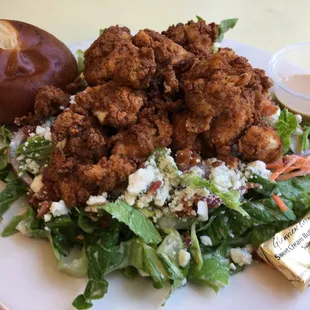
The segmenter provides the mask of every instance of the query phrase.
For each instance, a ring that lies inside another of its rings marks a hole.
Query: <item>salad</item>
[[[267,111],[256,114],[257,110],[243,108],[246,114],[237,111],[238,134],[231,136],[228,142],[221,144],[225,132],[212,137],[212,123],[217,122],[217,128],[221,128],[220,118],[229,107],[224,107],[218,115],[188,114],[180,97],[191,98],[190,85],[196,85],[195,72],[188,75],[186,66],[180,69],[181,63],[174,63],[175,54],[165,68],[156,53],[156,71],[149,62],[153,57],[145,47],[138,50],[128,45],[129,31],[115,27],[103,30],[99,38],[89,50],[78,55],[81,74],[79,85],[69,99],[53,89],[56,98],[50,96],[52,89],[45,88],[36,99],[34,116],[18,120],[21,128],[14,134],[5,126],[0,127],[0,135],[3,145],[0,151],[0,217],[6,212],[12,203],[27,194],[26,212],[13,217],[1,233],[4,238],[19,232],[27,237],[47,239],[53,249],[59,271],[74,277],[88,277],[87,288],[72,302],[75,309],[89,309],[95,299],[103,298],[108,290],[107,274],[118,271],[131,278],[138,276],[148,277],[157,290],[167,284],[171,287],[165,303],[173,291],[191,283],[211,287],[215,292],[228,284],[229,277],[241,271],[256,259],[255,251],[260,244],[304,216],[310,207],[310,187],[309,128],[300,117],[276,106],[262,88],[253,90]],[[209,42],[204,32],[192,43],[190,35],[182,41],[171,34],[180,24],[171,27],[161,35],[148,30],[133,39],[138,47],[146,34],[152,38],[155,52],[164,44],[179,44],[175,49],[182,47],[182,55],[208,53],[208,59],[235,57],[230,50],[218,48],[224,33],[236,23],[235,19],[208,25],[199,17],[197,23],[192,21],[182,26],[185,30],[199,25],[208,29]],[[97,43],[116,32],[122,37],[123,43],[133,54],[138,53],[141,71],[138,80],[132,80],[133,71],[129,77],[119,71],[112,74],[100,67],[115,68],[120,62],[111,63],[124,51],[115,45],[106,60],[95,59],[90,55],[94,49],[98,55]],[[249,85],[251,68],[240,56],[231,61],[247,68],[245,73],[236,72],[236,76],[246,80],[231,81],[231,71],[223,71],[229,83]],[[266,135],[268,142],[247,140],[254,130],[262,130]],[[201,109],[209,103],[199,104],[197,94],[196,100],[186,102],[191,110]],[[207,134],[213,148],[197,147],[203,136]],[[184,81],[176,87],[166,69],[175,72],[175,79],[180,81],[179,75],[186,76]],[[147,83],[146,67],[157,76]],[[43,104],[51,109],[45,116],[39,111]],[[102,81],[107,79],[111,81],[93,87],[96,78]],[[240,126],[242,118],[253,114],[250,119]],[[256,108],[253,97],[247,97]],[[254,148],[253,143],[260,143],[258,149]],[[99,104],[104,101],[105,111]],[[147,91],[136,90],[149,87]],[[212,30],[217,34],[213,39]]]

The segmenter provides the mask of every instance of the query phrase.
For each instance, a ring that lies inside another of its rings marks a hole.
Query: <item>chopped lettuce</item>
[[[231,29],[234,28],[238,21],[238,18],[232,18],[230,19],[226,19],[221,21],[219,26],[217,42],[221,42],[224,38],[224,34]]]
[[[78,73],[81,74],[84,70],[84,51],[83,51],[80,49],[79,48],[76,52],[77,63],[78,69]]]
[[[6,126],[2,125],[0,128],[0,140],[8,147],[11,141],[12,137],[12,133]]]
[[[214,194],[218,196],[226,207],[237,211],[243,215],[243,216],[247,216],[248,215],[246,211],[241,207],[240,194],[238,191],[234,190],[230,190],[226,192],[221,191],[215,183],[211,181],[201,178],[201,177],[194,174],[187,174],[182,177],[182,179],[181,183],[184,187],[188,186],[194,188],[199,188],[203,187],[207,188]]]
[[[202,267],[203,263],[201,251],[198,238],[197,239],[196,230],[196,225],[194,222],[191,228],[191,246],[190,248],[191,254],[197,266],[196,269],[199,271]]]
[[[309,150],[310,148],[309,139],[310,131],[310,127],[307,127],[306,129],[300,137],[301,141],[301,151]]]
[[[292,113],[287,110],[288,109],[283,109],[279,117],[277,125],[277,130],[283,144],[283,153],[287,153],[290,149],[290,138],[292,134],[298,127],[298,122],[296,116]]]
[[[19,156],[23,155],[24,157],[36,160],[37,161],[44,161],[49,160],[50,156],[51,153],[53,149],[53,145],[51,141],[47,140],[43,137],[37,135],[31,136],[33,137],[28,138],[26,142],[22,143],[16,150],[16,155]]]
[[[228,284],[228,279],[230,274],[230,270],[229,266],[230,264],[230,260],[226,258],[226,253],[227,251],[225,246],[220,246],[215,252],[203,255],[203,263],[201,268],[193,262],[191,263],[190,268],[188,274],[188,280],[193,283],[210,287],[216,292],[221,288]]]
[[[151,220],[150,220],[139,210],[131,206],[124,201],[118,199],[118,201],[97,207],[100,209],[105,211],[110,214],[119,221],[126,224],[136,235],[141,237],[146,243],[151,244],[157,244],[161,241],[161,237]]]
[[[261,188],[254,188],[253,190],[258,193],[264,196],[270,197],[271,195],[276,189],[278,185],[276,182],[272,182],[256,174],[252,174],[250,180],[251,183],[260,184],[261,186]]]
[[[0,220],[2,219],[2,215],[8,210],[11,204],[27,192],[27,188],[25,185],[21,180],[17,179],[13,179],[7,183],[5,189],[1,192],[0,193]]]

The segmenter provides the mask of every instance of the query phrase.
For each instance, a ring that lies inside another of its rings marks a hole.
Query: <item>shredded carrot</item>
[[[266,165],[267,169],[277,169],[283,166],[283,160],[284,159],[281,158],[277,159],[277,160]]]
[[[287,212],[288,208],[285,203],[278,195],[272,194],[272,196],[271,194],[272,198],[281,211],[285,212],[286,210]]]
[[[275,170],[271,175],[270,179],[273,181],[277,179],[279,175],[280,175],[286,171],[286,169],[287,169],[294,164],[297,160],[297,158],[291,158],[284,164],[285,165]]]
[[[310,169],[306,170],[301,170],[287,174],[282,175],[277,178],[277,180],[282,181],[290,179],[294,177],[300,176],[304,176],[310,173]]]

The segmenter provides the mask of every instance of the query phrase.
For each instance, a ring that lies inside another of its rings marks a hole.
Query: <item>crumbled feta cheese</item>
[[[33,180],[30,186],[31,190],[36,193],[39,193],[40,191],[44,186],[44,185],[42,181],[42,175],[40,174],[41,175],[37,175]]]
[[[36,128],[36,134],[41,137],[42,137],[47,140],[51,141],[51,134],[50,127],[46,127],[38,126]]]
[[[62,200],[58,201],[60,202],[52,202],[50,209],[50,211],[54,217],[65,215],[69,213],[70,211],[71,210],[67,208],[64,201]]]
[[[88,206],[84,208],[85,213],[86,212],[99,213],[98,209],[99,208],[95,205],[91,206]]]
[[[71,95],[70,98],[70,104],[75,104],[75,95]]]
[[[271,171],[266,168],[266,164],[262,161],[258,160],[248,164],[245,169],[245,174],[248,178],[252,175],[250,174],[255,174],[260,176],[266,179],[269,179],[271,174]]]
[[[48,213],[47,213],[45,214],[44,214],[43,218],[45,222],[47,222],[51,221],[52,217],[52,214]]]
[[[206,235],[202,236],[200,236],[200,240],[203,245],[208,246],[212,246],[212,241],[210,237]]]
[[[235,270],[238,268],[234,265],[236,264],[230,263],[230,266],[229,266],[231,270]]]
[[[211,168],[211,172],[209,177],[211,181],[213,181],[221,190],[221,191],[225,192],[232,189],[235,190],[241,189],[239,188],[246,185],[246,180],[241,171],[237,169],[231,169],[228,167],[223,163],[219,165],[219,166]]]
[[[246,248],[242,248],[238,247],[239,248],[233,248],[230,250],[230,254],[232,261],[240,266],[252,264],[252,255],[248,252]]]
[[[19,169],[24,171],[27,170],[31,172],[31,173],[35,175],[39,173],[40,171],[40,167],[37,162],[29,158],[28,157],[25,161],[25,163],[23,165],[19,166]]]
[[[208,206],[207,202],[203,201],[199,201],[197,205],[197,208],[198,220],[203,221],[207,221],[209,217],[208,214]]]
[[[28,223],[24,221],[20,221],[16,227],[16,230],[20,231],[22,235],[27,236],[28,236],[29,232],[28,234],[29,224],[26,224]]]
[[[193,204],[193,198],[198,196],[201,197],[208,197],[210,193],[206,188],[201,188],[195,189],[188,187],[181,190],[175,190],[173,194],[171,202],[168,205],[171,211],[174,212],[183,211],[184,201],[186,201],[188,205],[189,206]]]
[[[86,204],[90,206],[98,204],[103,204],[107,202],[107,193],[105,192],[100,195],[96,196],[90,196],[88,200],[87,199]]]
[[[52,230],[48,227],[46,226],[45,225],[44,230],[50,232]]]
[[[263,117],[263,118],[267,123],[269,125],[274,128],[276,128],[276,126],[278,122],[279,117],[281,113],[281,109],[278,107],[276,107],[277,109],[275,113],[271,115]]]
[[[190,255],[191,257],[190,253],[185,250],[181,249],[179,252],[178,256],[179,260],[179,263],[181,267],[186,267],[188,264],[190,260]]]
[[[136,195],[132,195],[127,192],[126,192],[123,198],[124,198],[124,199],[129,205],[133,206],[135,203],[137,197]]]
[[[141,193],[141,192],[145,192],[147,189],[155,179],[155,175],[154,168],[150,166],[149,166],[145,169],[140,168],[129,176],[129,183],[127,189],[128,192],[132,195],[137,195]]]
[[[201,177],[203,177],[205,173],[204,172],[201,168],[197,166],[194,166],[190,168],[189,173],[191,173],[197,175]]]
[[[181,286],[185,286],[187,284],[187,280],[188,279],[184,278],[181,283]]]
[[[295,115],[295,116],[297,120],[298,123],[300,124],[302,121],[302,116],[298,114]]]

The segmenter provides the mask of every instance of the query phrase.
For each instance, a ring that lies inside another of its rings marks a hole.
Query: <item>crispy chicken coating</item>
[[[183,74],[183,78],[185,95],[185,102],[192,111],[199,115],[212,116],[218,116],[227,109],[244,104],[243,97],[246,102],[248,93],[243,92],[254,74],[251,66],[245,58],[237,55],[230,49],[221,49],[218,53],[205,57],[196,60],[190,70]]]
[[[23,117],[15,119],[15,123],[20,126],[22,124],[31,124],[35,125],[39,124],[42,119],[43,118],[57,115],[70,105],[70,95],[65,93],[60,89],[53,86],[44,86],[40,88],[40,89],[35,99],[34,108],[34,113]]]
[[[85,92],[80,93],[75,96],[76,104],[81,106],[85,109],[91,111],[98,119],[102,125],[112,126],[118,128],[127,127],[137,122],[137,114],[146,101],[146,92],[135,90],[124,86],[120,86],[112,82],[110,82],[105,84],[90,88],[87,88]]]
[[[150,80],[156,69],[154,53],[152,49],[147,47],[138,47],[133,45],[131,41],[132,39],[129,29],[125,27],[114,26],[116,27],[110,27],[104,31],[100,37],[91,45],[89,49],[85,51],[84,74],[86,80],[90,86],[101,84],[106,81],[113,80],[127,86],[131,86],[137,89],[142,88],[148,88]]]
[[[199,116],[190,111],[184,111],[173,115],[173,126],[172,149],[175,151],[184,149],[188,148],[194,151],[199,152],[201,147],[199,138],[198,134],[208,130],[210,128],[210,124],[212,117],[206,116]]]
[[[236,108],[231,110],[227,110],[218,117],[213,120],[210,130],[210,142],[215,148],[218,152],[216,153],[221,153],[220,151],[223,146],[231,146],[243,133],[254,121],[253,116],[253,111],[251,105],[245,105],[242,107]]]
[[[106,143],[105,138],[101,130],[98,126],[94,126],[88,116],[75,113],[71,110],[67,110],[58,116],[54,123],[52,133],[52,140],[58,147],[63,149],[66,154],[70,154],[79,158],[85,161],[99,160],[103,156],[106,154]]]
[[[197,166],[200,162],[201,164],[201,159],[200,155],[196,152],[192,151],[192,150],[188,148],[186,149],[180,150],[176,152],[175,156],[175,160],[178,168],[182,171],[187,171],[192,167]]]
[[[172,127],[166,113],[162,111],[158,111],[154,108],[143,109],[139,114],[139,118],[138,123],[126,130],[119,133],[115,140],[115,144],[112,151],[112,154],[123,156],[133,160],[136,162],[140,163],[146,160],[147,158],[156,147],[168,147],[171,143]]]
[[[172,40],[176,43],[184,47],[188,51],[196,55],[202,54],[207,55],[211,54],[211,48],[213,44],[216,40],[218,36],[218,25],[214,23],[207,24],[204,20],[196,22],[191,20],[187,24],[179,23],[177,25],[173,25],[168,28],[167,31],[161,32],[166,36]]]
[[[171,64],[172,65],[178,64],[180,62],[188,59],[193,57],[193,54],[187,51],[181,46],[177,44],[163,35],[153,30],[146,29],[144,30],[140,30],[133,38],[133,43],[137,46],[141,48],[143,47],[152,48],[154,51],[156,62],[157,63],[165,65]]]
[[[281,140],[277,132],[271,128],[267,127],[251,126],[246,132],[244,136],[238,141],[238,149],[241,154],[245,160],[249,161],[260,160],[266,163],[274,161],[280,157],[282,152],[282,145]]]
[[[123,157],[117,155],[113,155],[108,159],[104,157],[98,163],[94,165],[79,166],[79,178],[91,186],[95,185],[99,187],[99,192],[108,192],[121,185],[127,181],[129,175],[136,170],[136,165],[133,161]]]

